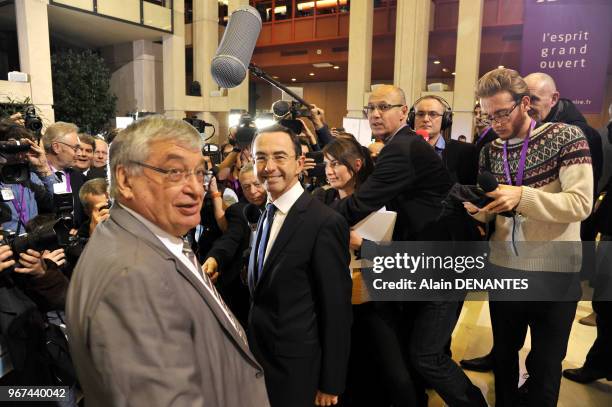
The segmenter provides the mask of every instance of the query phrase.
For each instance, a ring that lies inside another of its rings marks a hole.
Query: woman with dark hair
[[[323,149],[327,180],[331,188],[327,189],[323,188],[314,191],[314,195],[328,205],[337,199],[341,199],[352,194],[367,178],[372,172],[374,168],[373,162],[369,155],[364,153],[364,149],[355,139],[345,138],[336,138],[324,147]]]
[[[342,406],[365,406],[372,407],[392,405],[396,407],[417,406],[412,376],[409,370],[408,355],[404,355],[401,336],[406,324],[402,321],[397,302],[371,302],[364,286],[359,268],[352,271],[353,286],[352,299],[354,316],[351,339],[351,350],[346,391],[341,400]],[[318,188],[313,194],[330,206],[334,201],[349,196],[359,189],[375,168],[368,151],[353,138],[336,138],[323,148],[326,171],[329,188]],[[362,239],[355,232],[351,230],[351,242]]]

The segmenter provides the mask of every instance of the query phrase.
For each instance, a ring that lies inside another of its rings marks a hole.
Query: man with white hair
[[[110,147],[111,194],[115,200],[108,219],[97,226],[73,274],[66,303],[71,353],[88,406],[152,405],[157,406],[269,406],[261,367],[249,350],[244,330],[222,300],[209,278],[202,270],[189,246],[184,244],[183,236],[199,223],[204,191],[203,183],[206,172],[199,133],[186,122],[151,116],[134,123],[120,133]]]

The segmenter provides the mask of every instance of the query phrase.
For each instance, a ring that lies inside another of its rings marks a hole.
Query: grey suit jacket
[[[197,278],[139,221],[125,210],[116,206],[111,209],[110,219],[98,226],[82,254],[73,274],[66,300],[68,333],[71,352],[84,393],[87,406],[251,406],[256,407],[269,406],[262,369],[212,296]]]

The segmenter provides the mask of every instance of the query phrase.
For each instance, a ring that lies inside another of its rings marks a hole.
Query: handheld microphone
[[[497,189],[499,185],[497,180],[492,173],[488,172],[489,171],[485,171],[478,175],[478,184],[482,190],[486,193],[491,192]],[[503,212],[498,214],[507,217],[514,217],[516,211],[512,210],[512,211]],[[491,199],[487,204],[492,201]]]
[[[426,130],[422,129],[419,129],[415,131],[417,135],[421,136],[424,140],[428,142],[430,137],[428,132]]]
[[[262,27],[262,21],[258,11],[254,8],[250,6],[244,6],[239,8],[232,13],[216,53],[211,63],[211,71],[213,78],[218,85],[224,88],[232,88],[240,85],[247,75],[249,63]]]
[[[499,185],[495,177],[490,172],[486,171],[478,175],[478,184],[485,193],[491,192],[495,190]]]
[[[243,210],[243,214],[247,220],[249,226],[253,232],[256,230],[258,221],[261,215],[261,211],[257,205],[249,203],[249,204],[245,206]]]

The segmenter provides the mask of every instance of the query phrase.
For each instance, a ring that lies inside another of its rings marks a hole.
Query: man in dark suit
[[[429,135],[429,143],[442,159],[445,167],[448,171],[452,182],[457,182],[466,185],[475,185],[478,169],[478,157],[476,148],[473,144],[469,144],[451,139],[446,141],[442,133],[452,125],[452,113],[448,104],[444,99],[434,95],[426,95],[416,101],[409,114],[409,124],[415,130],[425,130]]]
[[[335,208],[353,225],[383,206],[398,213],[392,240],[429,241],[449,240],[452,231],[446,228],[455,222],[440,221],[442,202],[451,186],[451,180],[439,156],[423,138],[417,136],[406,124],[408,109],[403,91],[396,87],[388,85],[378,87],[370,96],[368,104],[363,111],[369,121],[373,137],[386,143],[378,158],[375,170],[354,194],[338,202]],[[414,368],[440,395],[448,405],[486,406],[486,402],[479,389],[475,387],[451,358],[444,351],[455,325],[458,304],[454,302],[422,302],[404,304],[403,318],[412,328],[406,348]],[[420,404],[426,405],[426,397],[423,383],[419,392]],[[351,236],[351,247],[361,246],[360,238]],[[383,312],[388,314],[396,311],[387,308]]]
[[[207,258],[203,265],[203,269],[216,280],[216,286],[225,301],[233,312],[244,325],[248,324],[248,314],[250,306],[250,297],[248,289],[242,280],[242,271],[246,265],[244,254],[248,250],[251,236],[251,230],[244,212],[248,204],[243,202],[238,202],[226,208],[225,215],[228,225],[227,229],[220,238],[216,239],[207,254]],[[253,165],[249,162],[240,169],[239,179],[241,188],[248,203],[254,205],[261,210],[264,206],[266,201],[266,192],[262,185],[256,178]]]
[[[261,367],[249,350],[244,331],[200,267],[182,236],[199,223],[205,173],[200,137],[196,130],[184,121],[165,119],[159,116],[149,116],[132,124],[117,137],[111,148],[111,193],[115,201],[108,219],[97,226],[79,261],[71,280],[66,303],[71,353],[88,406],[269,406]]]
[[[465,185],[473,185],[477,184],[478,160],[476,145],[464,143],[453,139],[445,140],[443,132],[452,126],[452,111],[447,101],[437,95],[426,95],[416,101],[408,114],[408,124],[415,130],[425,130],[429,136],[428,141],[436,153],[441,157],[443,164],[447,171],[452,183],[459,183]],[[468,241],[481,239],[480,233],[477,227],[477,222],[465,212],[451,220],[458,223],[448,224],[448,230],[454,240]]]
[[[313,404],[327,406],[335,404],[344,389],[350,344],[350,332],[352,319],[351,298],[351,281],[349,269],[349,231],[346,221],[335,212],[305,192],[298,181],[304,163],[298,138],[290,129],[277,125],[261,131],[254,140],[255,173],[268,193],[268,203],[259,223],[249,263],[248,279],[252,300],[251,312],[249,316],[249,342],[255,355],[264,368],[268,392],[272,407],[309,407]]]
[[[43,144],[51,171],[55,173],[56,181],[55,192],[63,192],[72,193],[74,209],[73,213],[75,229],[79,227],[85,218],[84,212],[78,194],[80,188],[85,181],[85,176],[79,171],[73,169],[77,154],[81,149],[77,126],[71,123],[61,122],[56,122],[47,128],[42,138]]]

